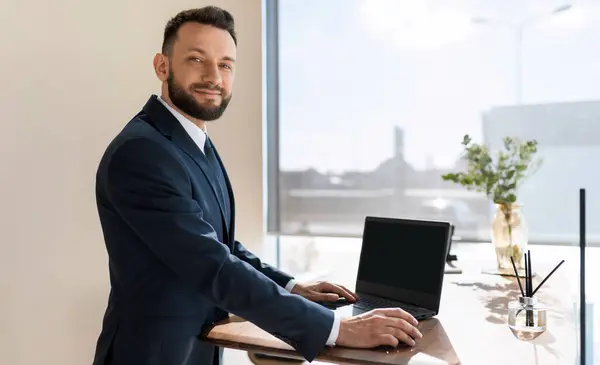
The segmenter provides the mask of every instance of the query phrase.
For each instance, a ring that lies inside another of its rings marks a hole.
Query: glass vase
[[[525,341],[534,340],[546,331],[547,325],[547,309],[545,305],[541,303],[539,303],[535,297],[520,297],[515,301],[511,301],[508,306],[508,325],[513,334],[517,339]]]
[[[518,269],[524,269],[524,253],[526,252],[528,240],[528,230],[521,208],[519,204],[514,203],[512,204],[496,204],[496,211],[492,222],[491,233],[492,243],[495,248],[497,260],[498,268],[502,270],[513,270],[510,258],[512,256]]]

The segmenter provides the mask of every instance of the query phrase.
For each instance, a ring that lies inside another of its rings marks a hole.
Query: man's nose
[[[216,86],[220,86],[222,82],[222,80],[221,75],[217,66],[215,65],[207,65],[203,76],[202,79],[203,82],[209,84]]]

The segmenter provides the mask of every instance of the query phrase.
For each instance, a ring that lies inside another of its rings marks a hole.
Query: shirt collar
[[[186,131],[203,153],[207,137],[205,131],[199,127],[176,110],[172,107],[159,96],[158,99],[175,117]]]

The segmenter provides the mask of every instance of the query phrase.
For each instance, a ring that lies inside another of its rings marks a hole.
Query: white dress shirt
[[[207,137],[206,132],[184,116],[172,107],[160,97],[157,99],[172,113],[189,135],[203,153]],[[336,311],[335,313],[335,317],[332,329],[329,337],[325,345],[331,346],[335,345],[335,342],[339,334],[339,330],[341,318]],[[297,282],[293,279],[291,279],[284,288],[289,292],[291,292]]]

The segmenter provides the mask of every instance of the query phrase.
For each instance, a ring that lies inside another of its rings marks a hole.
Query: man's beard
[[[212,121],[220,118],[226,109],[231,99],[232,94],[225,96],[221,94],[222,99],[220,105],[205,106],[201,105],[191,94],[187,92],[175,81],[172,70],[171,69],[167,80],[169,97],[172,103],[183,112],[192,117],[204,121]],[[223,92],[222,88],[213,86],[200,84],[192,84],[189,89],[202,89]]]

